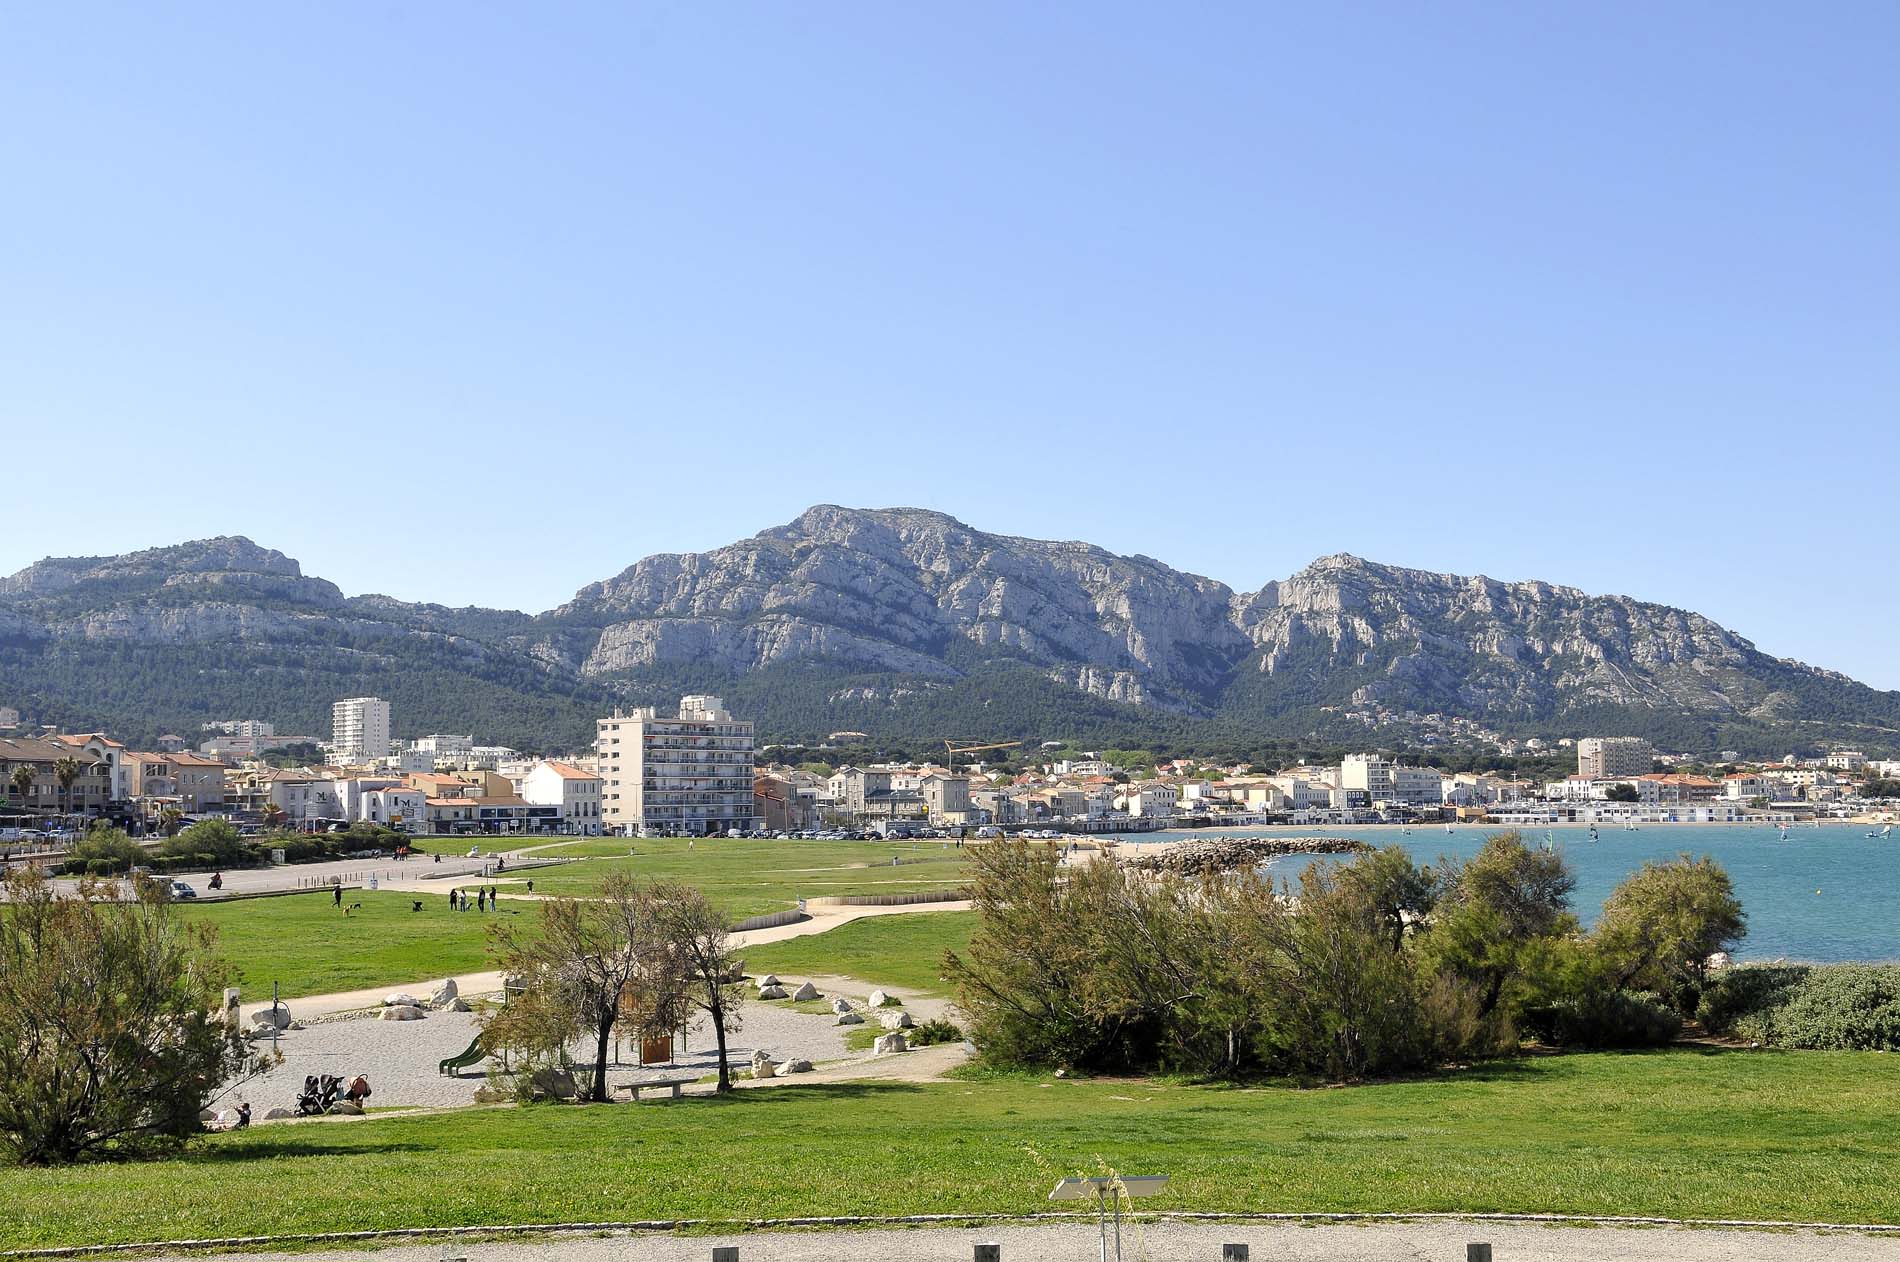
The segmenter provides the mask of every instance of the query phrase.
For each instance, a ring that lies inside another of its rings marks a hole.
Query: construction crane
[[[947,768],[950,775],[955,775],[954,759],[957,755],[1009,748],[1021,747],[1025,742],[1021,740],[981,744],[956,745],[947,739],[945,743]]]

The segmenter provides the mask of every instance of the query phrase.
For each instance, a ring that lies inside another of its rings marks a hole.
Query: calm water
[[[1784,958],[1813,961],[1900,960],[1900,828],[1888,842],[1867,838],[1867,825],[1792,826],[1784,843],[1777,828],[1729,825],[1648,825],[1633,833],[1604,827],[1593,844],[1585,827],[1521,828],[1528,844],[1541,844],[1548,832],[1578,878],[1572,907],[1586,924],[1592,923],[1615,885],[1647,860],[1672,858],[1683,852],[1711,856],[1729,872],[1747,916],[1749,933],[1736,954],[1751,961]],[[1441,826],[1415,826],[1408,836],[1393,826],[1231,829],[1238,836],[1354,836],[1380,846],[1404,846],[1418,862],[1433,862],[1441,855],[1468,857],[1498,828],[1460,827],[1448,836]],[[1274,861],[1269,870],[1279,877],[1295,877],[1312,859],[1296,856]],[[1144,840],[1214,837],[1212,830],[1146,834]]]

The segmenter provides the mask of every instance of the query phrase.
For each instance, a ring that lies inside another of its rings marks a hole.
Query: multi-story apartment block
[[[650,706],[597,721],[596,762],[602,785],[601,820],[607,831],[701,835],[754,828],[754,724],[732,718],[718,696],[683,696],[676,716],[661,716]]]
[[[1633,737],[1591,737],[1577,742],[1577,775],[1592,779],[1617,779],[1641,776],[1650,773],[1655,753],[1648,741]]]
[[[968,821],[972,808],[968,778],[963,776],[931,775],[922,780],[919,790],[928,810],[928,816],[932,823],[958,825]]]
[[[332,707],[333,729],[332,741],[334,757],[340,762],[352,763],[387,757],[390,752],[390,706],[388,701],[374,697],[358,697],[336,701]]]

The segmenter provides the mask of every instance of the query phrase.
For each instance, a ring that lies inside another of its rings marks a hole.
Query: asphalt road
[[[1477,1222],[1428,1221],[1358,1225],[1315,1225],[1241,1223],[1132,1225],[1124,1229],[1123,1256],[1129,1262],[1219,1262],[1225,1242],[1245,1243],[1256,1262],[1465,1262],[1467,1242],[1490,1242],[1494,1262],[1798,1262],[1896,1262],[1900,1257],[1900,1237],[1800,1232],[1654,1228],[1568,1227]],[[436,1262],[464,1258],[469,1262],[709,1262],[714,1245],[737,1245],[740,1262],[841,1262],[846,1259],[969,1262],[977,1242],[998,1242],[1004,1262],[1096,1262],[1100,1252],[1095,1226],[1065,1223],[981,1228],[753,1233],[735,1236],[562,1236],[510,1241],[437,1241],[375,1250],[376,1262]],[[222,1254],[223,1259],[281,1260],[283,1253]]]

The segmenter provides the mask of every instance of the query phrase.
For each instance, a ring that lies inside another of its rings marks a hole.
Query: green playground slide
[[[462,1068],[475,1064],[486,1056],[481,1035],[477,1035],[467,1049],[457,1055],[440,1061],[438,1068],[439,1074],[451,1075]]]

